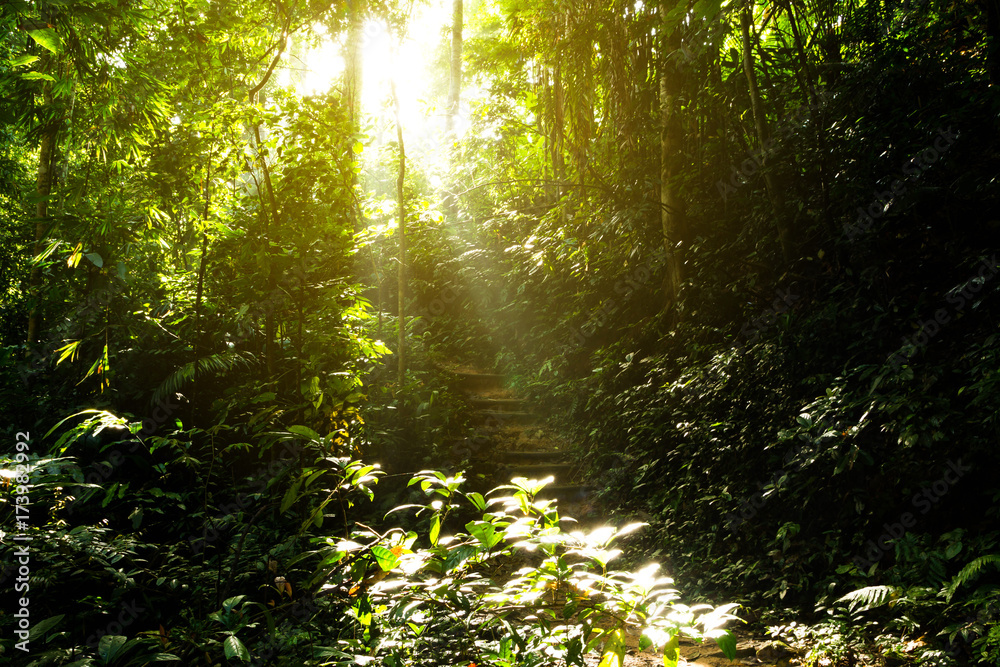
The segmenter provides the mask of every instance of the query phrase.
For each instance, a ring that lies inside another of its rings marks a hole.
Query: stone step
[[[454,374],[461,387],[469,391],[480,390],[503,389],[505,381],[504,375],[483,373],[454,372]]]
[[[546,463],[524,463],[509,460],[501,465],[500,475],[505,478],[516,476],[539,479],[552,475],[558,478],[569,479],[577,466],[572,463],[555,461]]]
[[[477,424],[494,424],[498,426],[512,424],[528,424],[532,423],[536,420],[536,416],[530,413],[521,411],[477,410],[472,414],[473,422]]]
[[[539,493],[537,498],[542,500],[553,499],[566,502],[578,502],[586,499],[593,491],[592,487],[584,485],[565,484],[567,485],[551,485],[544,488]]]
[[[501,459],[506,462],[524,462],[528,461],[539,462],[547,461],[556,462],[563,461],[567,455],[565,452],[544,450],[537,450],[515,451],[508,450],[501,454]]]
[[[474,396],[468,399],[468,401],[474,409],[498,412],[517,412],[522,411],[523,405],[522,399],[513,398],[509,399],[498,399]]]

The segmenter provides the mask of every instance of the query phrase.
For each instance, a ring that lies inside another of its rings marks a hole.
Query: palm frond
[[[958,587],[979,576],[982,570],[989,565],[1000,566],[1000,555],[995,554],[991,554],[977,558],[966,565],[952,580],[947,589],[947,601],[950,601]]]
[[[903,589],[892,586],[870,586],[856,590],[841,597],[837,602],[845,602],[849,604],[852,612],[859,611],[866,611],[881,606],[898,598],[902,594]]]
[[[256,365],[257,361],[252,354],[245,352],[227,352],[205,357],[199,360],[199,372],[215,374],[226,373],[238,367],[250,368]],[[194,377],[194,361],[184,365],[171,374],[158,386],[153,395],[153,403],[162,400],[165,396],[175,393]]]

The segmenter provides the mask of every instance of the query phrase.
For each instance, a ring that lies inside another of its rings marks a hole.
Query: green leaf
[[[57,33],[52,28],[42,28],[44,29],[32,30],[27,31],[33,40],[41,46],[53,53],[59,53],[61,49],[61,42]]]
[[[40,641],[48,632],[62,621],[65,615],[57,615],[43,620],[34,625],[29,631],[28,640],[29,642]]]
[[[322,438],[317,432],[305,426],[297,425],[287,427],[289,432],[306,438],[310,440],[321,440]]]
[[[848,603],[852,611],[865,611],[879,607],[899,597],[903,590],[899,587],[878,585],[866,587],[853,591],[839,598],[836,602],[844,602]]]
[[[55,81],[55,78],[50,75],[39,72],[33,72],[28,72],[21,74],[21,78],[25,80],[40,80]]]
[[[136,665],[144,665],[153,664],[159,661],[180,661],[181,659],[173,654],[165,653],[156,653],[149,655],[144,655],[137,659]]]
[[[302,483],[301,479],[292,484],[292,485],[286,492],[283,498],[280,508],[280,513],[283,513],[288,510],[291,506],[298,498],[299,490]]]
[[[664,667],[677,667],[680,658],[679,647],[679,635],[675,634],[665,646],[664,649],[663,661]]]
[[[468,494],[468,498],[476,507],[480,511],[485,511],[487,505],[484,496],[481,494],[476,492],[472,492]]]
[[[100,638],[98,649],[98,655],[104,660],[105,664],[112,664],[124,647],[128,639],[124,636],[106,635]]]
[[[429,537],[431,544],[435,546],[437,545],[441,527],[441,520],[440,515],[435,514],[431,520]]]
[[[502,536],[496,533],[495,527],[491,524],[487,522],[480,521],[478,522],[471,522],[466,525],[466,529],[487,549],[491,549],[502,540]]]
[[[248,650],[242,642],[235,636],[228,636],[224,643],[224,651],[227,659],[231,659],[236,658],[243,662],[249,662],[250,655]]]
[[[88,253],[84,256],[93,263],[93,264],[99,268],[103,268],[103,259],[100,254],[96,253]]]
[[[736,660],[737,642],[735,636],[731,633],[727,631],[724,635],[717,637],[716,641],[723,653],[730,661]]]
[[[231,612],[236,606],[246,598],[246,595],[237,595],[229,598],[223,602],[223,610],[227,613]]]
[[[33,63],[39,59],[39,56],[27,54],[14,59],[9,63],[10,67],[17,67]]]
[[[372,549],[372,554],[374,555],[379,566],[382,570],[387,572],[392,570],[399,563],[399,557],[395,555],[392,551],[384,547],[378,546],[374,546]]]
[[[326,469],[321,469],[317,471],[310,474],[305,480],[305,488],[307,489],[319,478],[328,472]]]
[[[611,633],[610,639],[606,642],[601,660],[598,667],[622,667],[624,661],[625,647],[624,633],[620,628]]]
[[[721,0],[698,0],[693,7],[692,12],[696,18],[704,18],[710,21],[718,20],[717,15],[721,6]]]
[[[72,361],[76,354],[79,346],[82,341],[73,341],[57,349],[56,352],[62,352],[56,363],[57,367],[59,365],[68,358]]]

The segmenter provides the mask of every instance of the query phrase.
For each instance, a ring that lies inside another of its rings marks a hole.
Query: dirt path
[[[787,666],[789,662],[764,662],[756,658],[757,652],[766,642],[743,639],[737,644],[737,659],[731,662],[714,642],[700,643],[682,638],[680,644],[681,660],[680,664],[690,667],[733,667],[737,665],[751,665],[763,667],[774,665]],[[626,654],[622,667],[662,667],[663,663],[662,653],[650,651],[639,652],[635,647],[636,637],[629,637],[631,647]],[[597,667],[601,658],[599,654],[594,653],[585,657],[587,667]]]
[[[507,387],[502,376],[484,373],[468,367],[449,368],[473,409],[477,435],[471,448],[476,469],[488,471],[490,487],[508,483],[516,475],[538,480],[551,475],[556,480],[540,494],[540,498],[556,498],[561,517],[573,517],[581,527],[593,527],[604,523],[605,517],[591,500],[591,491],[582,478],[582,468],[575,459],[571,443],[547,427],[513,391]],[[693,667],[730,667],[734,665],[744,665],[789,667],[788,657],[780,658],[769,647],[770,641],[741,634],[738,628],[731,628],[738,640],[736,660],[731,662],[714,642],[700,643],[681,638],[681,663]],[[662,653],[638,650],[638,636],[628,635],[627,640],[629,648],[622,667],[650,667],[663,664]],[[595,653],[586,657],[588,666],[598,667],[600,655]]]

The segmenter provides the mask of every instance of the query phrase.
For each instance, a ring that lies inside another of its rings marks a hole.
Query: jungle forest
[[[261,666],[624,667],[871,667],[1000,665],[1000,0],[2,0],[0,25],[0,665],[36,666],[251,665]]]

